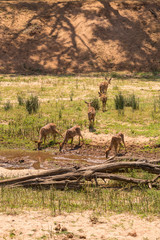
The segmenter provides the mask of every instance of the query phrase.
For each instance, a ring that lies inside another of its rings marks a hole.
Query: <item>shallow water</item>
[[[105,157],[99,157],[87,156],[83,156],[79,154],[70,153],[66,152],[65,154],[55,154],[54,152],[50,151],[36,151],[32,152],[20,150],[0,150],[0,167],[3,167],[7,169],[49,169],[54,166],[60,164],[67,165],[68,163],[71,164],[79,164],[102,163],[106,160]]]

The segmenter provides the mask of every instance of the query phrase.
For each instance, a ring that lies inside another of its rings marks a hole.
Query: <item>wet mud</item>
[[[42,150],[38,151],[39,150],[32,151],[18,150],[14,149],[4,150],[0,150],[0,167],[13,170],[22,169],[44,169],[46,170],[58,167],[73,166],[73,165],[82,166],[104,163],[106,161],[105,152],[105,147],[100,145],[99,146],[91,145],[74,146],[73,148],[68,144],[61,152],[55,147],[46,148]],[[149,149],[147,149],[142,145],[132,145],[128,146],[126,155],[124,149],[120,149],[120,156],[136,158],[150,159],[151,160],[160,159],[160,148],[153,146]],[[110,153],[110,156],[113,156],[114,152],[113,149]]]
[[[106,160],[105,157],[104,153],[102,154],[99,148],[95,147],[88,146],[82,147],[75,146],[75,147],[71,149],[70,146],[66,146],[60,153],[58,149],[56,151],[51,148],[47,148],[40,151],[36,150],[35,151],[15,150],[16,149],[10,150],[12,149],[6,150],[0,150],[0,167],[3,167],[9,169],[16,169],[14,170],[21,169],[51,169],[51,168],[67,166],[74,165],[89,165],[95,163],[102,163]]]

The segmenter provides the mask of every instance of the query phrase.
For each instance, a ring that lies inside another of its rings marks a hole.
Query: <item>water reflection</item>
[[[45,152],[41,151],[31,152],[19,150],[1,150],[0,153],[0,167],[3,167],[9,169],[48,169],[55,166],[55,164],[58,165],[58,163],[75,164],[81,163],[87,164],[92,163],[96,164],[97,163],[102,163],[106,160],[105,157],[99,156],[101,157],[95,157],[87,155],[84,156],[79,154],[70,153],[60,154],[56,154],[51,151],[47,151]]]

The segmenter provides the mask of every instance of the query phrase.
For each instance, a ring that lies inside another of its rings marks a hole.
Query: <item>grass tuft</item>
[[[29,114],[36,113],[38,111],[39,105],[38,97],[37,96],[33,96],[33,95],[28,99],[26,101],[26,110],[27,110]]]

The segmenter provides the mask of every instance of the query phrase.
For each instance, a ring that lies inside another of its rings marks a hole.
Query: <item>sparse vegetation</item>
[[[6,188],[1,188],[0,191],[1,202],[0,203],[0,211],[8,211],[12,209],[22,210],[27,208],[30,209],[49,209],[54,215],[59,214],[66,212],[73,212],[78,211],[91,210],[97,214],[103,214],[109,211],[121,213],[125,212],[129,212],[135,214],[147,215],[150,214],[159,214],[160,210],[160,195],[159,191],[153,189],[149,190],[144,188],[139,189],[130,191],[117,191],[114,189],[103,189],[95,187],[91,187],[86,182],[86,187],[83,189],[78,191],[68,190],[60,191],[53,188],[46,190],[39,189],[35,190],[24,188],[16,188],[12,189]],[[111,182],[111,183],[113,187],[113,183]]]
[[[7,111],[11,109],[12,107],[12,105],[9,100],[4,104],[4,110]]]
[[[38,111],[39,105],[38,97],[36,96],[31,95],[31,97],[30,98],[26,100],[26,110],[27,110],[29,114],[34,113],[36,113]]]
[[[121,92],[120,93],[119,92],[117,96],[116,94],[114,101],[115,101],[115,109],[118,110],[123,110],[125,105],[125,102],[124,97]]]
[[[98,98],[93,98],[93,100],[91,100],[91,106],[95,108],[95,110],[99,110],[100,109],[100,105],[99,100]]]
[[[17,95],[18,104],[21,106],[23,106],[25,103],[25,101],[22,95]]]
[[[3,137],[4,141],[1,141],[1,148],[5,148],[9,146],[13,148],[16,147],[30,149],[34,148],[33,140],[37,139],[40,128],[50,121],[56,124],[58,129],[63,133],[66,129],[70,128],[76,124],[80,125],[82,130],[88,128],[88,123],[87,108],[83,100],[95,102],[94,107],[97,109],[95,125],[96,133],[113,133],[121,131],[130,136],[134,136],[142,135],[146,137],[158,137],[160,133],[159,126],[160,111],[159,110],[159,97],[158,86],[160,86],[158,75],[156,75],[156,86],[153,90],[154,82],[150,81],[146,80],[138,75],[136,82],[132,82],[131,77],[125,79],[125,83],[123,80],[114,78],[107,93],[108,98],[107,105],[107,112],[98,111],[100,104],[98,97],[99,84],[103,78],[98,75],[94,77],[94,82],[92,82],[93,76],[88,75],[87,77],[79,76],[78,83],[78,89],[74,76],[63,76],[59,77],[51,76],[31,76],[27,77],[16,76],[11,78],[5,75],[1,77],[1,106],[0,110],[1,116],[1,120],[6,122],[9,124],[0,124],[0,133]],[[115,107],[116,103],[118,108],[122,109],[123,114],[117,114]],[[11,87],[5,84],[7,81],[15,83],[16,84]],[[69,97],[72,90],[74,93],[74,97],[71,102]],[[26,104],[20,105],[28,99],[28,111],[26,112]],[[7,109],[5,111],[4,106],[8,100],[9,102]],[[135,103],[136,111],[133,111],[132,107]],[[36,111],[34,114],[26,114],[29,110],[30,113]],[[43,86],[38,84],[40,78]],[[17,103],[17,96],[20,96],[18,105]],[[155,139],[156,143],[160,143],[158,139]],[[20,86],[16,83],[25,83]],[[130,107],[126,106],[128,100]],[[130,87],[125,88],[126,85]],[[151,74],[147,76],[152,76]],[[38,109],[35,108],[36,105]]]
[[[132,94],[128,96],[125,98],[125,106],[130,107],[132,107],[133,110],[139,109],[139,99],[136,98],[135,94]]]

